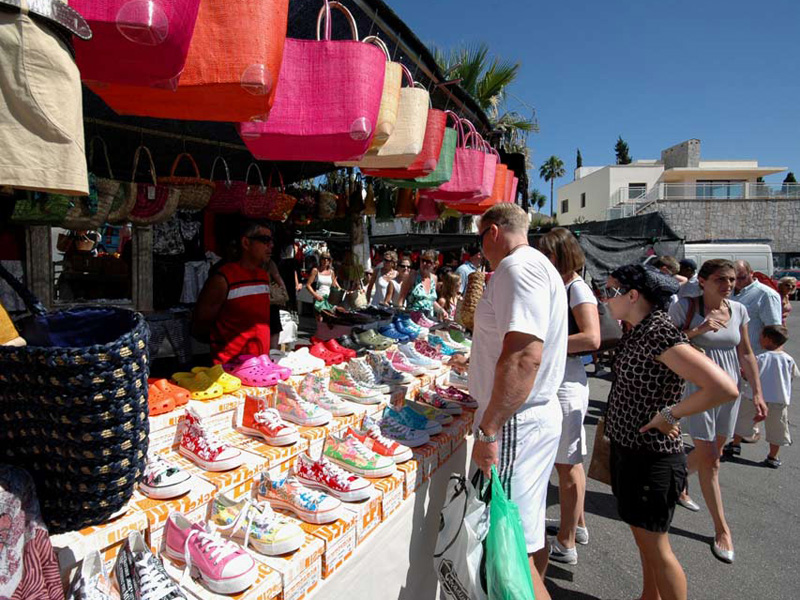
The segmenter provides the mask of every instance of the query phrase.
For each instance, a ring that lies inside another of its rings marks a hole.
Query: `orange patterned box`
[[[260,387],[252,387],[244,386],[234,393],[235,395],[243,400],[248,395],[259,398],[273,399],[278,386]]]
[[[168,574],[173,580],[181,582],[182,590],[187,593],[189,598],[200,600],[273,600],[279,597],[282,592],[282,583],[280,575],[274,570],[262,562],[256,560],[258,574],[255,582],[252,586],[240,593],[231,595],[223,595],[212,592],[198,581],[188,577],[183,582],[183,565],[174,562],[168,558],[164,558],[163,563]],[[260,555],[253,553],[257,559]]]
[[[404,473],[404,498],[409,497],[423,482],[422,472],[419,468],[419,464],[416,459],[413,458],[397,466],[397,468]]]
[[[285,446],[272,446],[263,441],[263,439],[245,435],[236,431],[232,430],[221,434],[222,439],[237,447],[261,457],[266,461],[265,468],[270,469],[294,459],[299,454],[307,449],[308,445],[308,441],[301,437],[298,442]]]
[[[422,446],[412,449],[414,459],[416,459],[419,471],[418,476],[423,481],[429,478],[438,466],[438,444],[434,443],[435,438],[432,438],[432,441]]]
[[[237,468],[229,471],[217,472],[210,472],[202,469],[176,452],[168,452],[164,454],[166,458],[191,474],[198,476],[214,485],[218,492],[235,493],[244,493],[241,484],[251,481],[259,473],[266,468],[266,460],[262,457],[242,450],[243,464]],[[233,499],[240,500],[241,496]]]
[[[325,547],[322,557],[322,577],[327,578],[351,556],[357,544],[356,535],[356,514],[346,510],[342,510],[343,516],[335,522],[323,525],[316,525],[303,522],[301,526],[305,532],[323,540]]]
[[[382,493],[377,489],[373,489],[371,497],[369,499],[359,502],[342,502],[345,509],[355,514],[356,536],[357,545],[359,544],[374,531],[381,521],[381,509]]]
[[[185,405],[163,414],[149,417],[149,421],[150,435],[156,432],[169,428],[173,429],[176,428],[183,418],[185,413]]]
[[[186,407],[194,409],[201,417],[210,417],[236,410],[237,407],[243,403],[243,398],[235,394],[225,394],[219,398],[207,401],[201,401],[191,400]]]
[[[283,593],[280,598],[298,600],[303,597],[316,587],[320,580],[322,569],[322,557],[324,550],[324,542],[320,539],[307,533],[305,543],[296,551],[288,555],[271,557],[263,555],[256,555],[257,559],[281,575]]]
[[[169,515],[173,512],[187,513],[209,503],[217,493],[216,486],[202,478],[193,475],[191,491],[181,497],[168,500],[158,500],[149,498],[136,490],[131,501],[133,505],[147,516],[151,530],[155,530],[164,526]]]
[[[381,492],[381,520],[386,520],[400,505],[404,497],[404,472],[399,470],[390,476],[378,479],[370,479],[373,483],[376,489]]]
[[[300,432],[301,438],[307,440],[308,444],[308,452],[313,457],[318,457],[322,452],[325,441],[331,429],[331,425],[324,425],[326,426],[308,427],[299,426],[298,428]]]

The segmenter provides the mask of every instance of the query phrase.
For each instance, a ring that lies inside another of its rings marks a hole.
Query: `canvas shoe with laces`
[[[162,500],[176,498],[189,492],[192,487],[192,478],[190,474],[183,471],[178,467],[170,463],[160,455],[153,453],[147,456],[143,478],[139,484],[139,491],[149,498]]]
[[[230,470],[239,467],[243,461],[243,457],[241,451],[222,441],[203,424],[198,414],[192,409],[187,409],[184,421],[184,429],[179,446],[178,452],[204,470],[213,472]]]
[[[555,538],[550,541],[549,554],[549,560],[565,564],[569,564],[574,565],[578,563],[577,548],[567,548],[561,545],[556,538]]]
[[[421,402],[409,400],[405,400],[405,408],[408,408],[422,415],[429,420],[438,423],[443,426],[448,425],[453,422],[453,416],[445,411],[428,404]]]
[[[292,385],[284,383],[278,383],[274,400],[276,408],[283,419],[299,425],[311,427],[324,425],[331,421],[332,417],[331,413],[317,405],[307,401],[300,397],[300,396]]]
[[[420,326],[425,328],[430,329],[438,324],[436,321],[433,321],[427,317],[420,311],[413,311],[410,316],[413,322]]]
[[[247,497],[238,502],[223,494],[219,494],[212,502],[210,521],[223,536],[240,541],[245,549],[251,546],[264,555],[273,556],[295,551],[303,545],[306,536],[300,526],[286,517],[273,511],[267,502],[257,502]]]
[[[245,398],[241,424],[236,427],[239,432],[249,436],[259,437],[265,440],[267,444],[274,446],[283,446],[292,444],[298,441],[300,437],[297,428],[293,425],[284,421],[277,409],[268,407],[266,399],[253,397],[248,394]]]
[[[450,337],[452,340],[469,348],[472,346],[472,341],[466,336],[464,332],[459,329],[455,328],[451,328],[448,332]]]
[[[587,527],[577,526],[575,540],[577,544],[586,545],[589,543],[589,532]],[[546,534],[552,536],[556,536],[560,529],[560,519],[554,519],[546,518]]]
[[[404,462],[412,458],[412,452],[410,448],[401,444],[395,440],[383,435],[378,424],[368,416],[365,416],[362,422],[363,429],[359,430],[349,426],[347,430],[347,435],[352,435],[369,449],[383,456],[389,457],[397,464]]]
[[[301,483],[296,476],[292,475],[276,478],[270,477],[268,473],[262,472],[257,491],[257,498],[267,502],[275,508],[290,511],[307,523],[318,524],[323,524],[335,521],[339,518],[342,508],[341,501],[326,493],[309,488]]]
[[[380,478],[392,475],[396,469],[395,461],[390,458],[379,454],[369,449],[353,435],[345,434],[342,438],[334,435],[327,435],[323,451],[324,456],[339,466],[352,473],[369,478]]]
[[[306,375],[300,384],[299,389],[299,394],[306,400],[328,411],[335,417],[353,414],[356,410],[354,406],[335,394],[329,391],[330,379],[330,375],[323,372],[315,372]]]
[[[410,448],[418,447],[427,444],[430,440],[430,435],[422,430],[415,429],[401,423],[396,419],[392,417],[386,418],[383,417],[377,421],[381,434],[401,444]]]
[[[451,385],[450,387],[444,388],[437,385],[435,388],[436,394],[447,400],[457,403],[468,408],[477,408],[479,403],[469,394]]]
[[[467,390],[469,386],[468,374],[455,371],[456,370],[451,370],[449,377],[449,381],[450,385],[456,388]]]
[[[463,344],[459,343],[452,339],[452,338],[447,330],[440,330],[436,335],[445,342],[444,343],[458,352],[469,353],[469,347]]]
[[[441,353],[438,348],[434,346],[425,340],[419,339],[415,341],[414,346],[415,350],[421,354],[433,360],[437,360],[441,363],[450,359]]]
[[[80,568],[76,570],[75,574],[66,595],[67,600],[120,600],[120,595],[118,590],[114,585],[106,570],[102,557],[98,551],[93,551],[84,557]]]
[[[169,515],[165,529],[165,555],[174,562],[185,566],[181,582],[188,582],[188,578],[200,579],[203,585],[213,592],[220,594],[231,595],[241,592],[252,586],[258,575],[257,565],[253,557],[235,543],[223,539],[218,532],[212,532],[203,524],[190,522],[183,514],[176,512]]]
[[[330,372],[330,381],[329,388],[330,392],[349,400],[362,404],[380,404],[384,399],[383,393],[375,389],[363,385],[357,381],[347,370],[337,367],[331,367]]]
[[[369,352],[366,358],[367,362],[371,368],[375,376],[376,380],[385,385],[389,385],[390,387],[407,384],[413,381],[413,376],[396,369],[387,357],[377,352]]]
[[[357,475],[346,471],[323,456],[316,460],[312,459],[306,452],[299,455],[294,467],[297,480],[307,487],[323,490],[342,501],[349,502],[359,501],[367,499],[371,496],[373,488],[372,483]]]
[[[187,596],[182,591],[177,584],[167,573],[160,559],[155,556],[145,542],[140,532],[135,531],[130,533],[118,555],[114,569],[121,600],[186,600]]]
[[[400,372],[407,373],[412,376],[418,376],[423,374],[427,371],[424,367],[412,364],[401,352],[394,350],[396,351],[387,351],[387,357],[391,362],[393,367]]]
[[[437,351],[438,351],[446,356],[451,356],[458,353],[463,353],[463,351],[455,348],[446,343],[444,339],[438,335],[428,335],[428,343],[435,347]]]
[[[424,355],[416,349],[415,344],[420,342],[422,340],[417,340],[414,345],[412,343],[398,345],[398,351],[413,365],[421,367],[430,372],[435,372],[439,370],[442,365],[441,361]]]
[[[448,414],[453,415],[458,415],[462,414],[463,410],[462,406],[458,403],[448,399],[433,390],[428,390],[418,396],[417,400],[421,403],[427,404]]]
[[[353,359],[349,362],[346,367],[347,372],[352,376],[355,381],[364,386],[372,389],[383,394],[390,393],[390,386],[381,382],[372,369],[367,361],[367,357]]]
[[[393,420],[412,429],[422,431],[429,435],[435,435],[442,432],[442,428],[441,424],[429,419],[408,407],[404,406],[398,411],[391,407],[385,407],[382,417],[385,420]]]

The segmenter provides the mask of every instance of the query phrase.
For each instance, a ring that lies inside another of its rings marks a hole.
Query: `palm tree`
[[[555,206],[553,201],[554,185],[554,180],[565,175],[565,170],[563,161],[553,154],[547,161],[540,166],[539,172],[539,176],[546,181],[550,181],[551,192],[550,196],[551,206],[551,216],[555,217]]]
[[[545,206],[547,199],[545,195],[535,188],[530,191],[529,195],[529,199],[530,205],[536,207],[538,213]]]

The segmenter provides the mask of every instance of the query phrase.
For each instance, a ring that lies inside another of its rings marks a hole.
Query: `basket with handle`
[[[148,388],[149,362],[147,346],[149,332],[142,314],[111,306],[84,306],[49,313],[32,293],[0,265],[0,275],[22,298],[31,314],[14,323],[28,345],[20,347],[0,346],[0,461],[24,467],[33,474],[44,518],[52,534],[105,522],[127,502],[143,473],[148,441]]]
[[[224,158],[220,155],[215,158],[212,167],[210,179],[215,182],[215,187],[208,204],[206,208],[210,212],[224,214],[230,214],[240,212],[242,205],[242,201],[246,192],[247,183],[239,181],[232,181],[230,175],[228,165]],[[225,179],[220,181],[215,181],[214,176],[218,162],[221,162],[225,171]]]
[[[114,200],[120,188],[120,181],[115,181],[109,160],[105,141],[100,136],[95,136],[90,140],[89,161],[90,167],[92,171],[89,176],[89,183],[90,195],[75,200],[74,205],[67,213],[62,226],[67,229],[76,230],[84,230],[97,229],[106,222]],[[102,145],[103,152],[108,173],[108,177],[98,177],[93,168],[94,150],[94,142],[99,140]]]
[[[142,149],[146,154],[149,162],[152,184],[137,184],[136,202],[129,215],[129,219],[133,224],[143,226],[156,224],[166,221],[176,212],[180,200],[181,190],[170,186],[158,185],[152,156],[148,148],[144,146],[140,146],[135,150],[132,179],[135,179],[140,155]]]
[[[246,194],[243,201],[242,212],[246,217],[255,218],[263,218],[281,222],[286,220],[297,202],[297,198],[286,193],[281,173],[276,167],[271,172],[264,194]],[[279,188],[272,187],[272,172],[278,172]],[[260,169],[258,169],[262,187],[264,187]]]
[[[201,178],[198,167],[193,157],[188,153],[181,153],[175,159],[171,168],[170,176],[158,178],[158,183],[178,189],[181,195],[178,204],[178,210],[199,211],[207,206],[216,186],[213,181]],[[184,157],[189,161],[195,173],[194,177],[176,176],[175,172],[179,163]]]

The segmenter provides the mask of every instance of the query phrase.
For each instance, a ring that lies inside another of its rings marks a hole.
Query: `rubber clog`
[[[355,358],[357,354],[355,350],[343,346],[335,339],[330,339],[326,341],[321,340],[315,337],[310,338],[313,344],[322,343],[331,352],[342,355],[346,359]]]
[[[220,384],[213,381],[204,373],[179,372],[172,374],[172,378],[175,383],[189,391],[193,400],[198,400],[202,401],[215,399],[221,397],[224,393],[222,386]]]
[[[268,369],[276,372],[282,381],[284,381],[293,375],[292,369],[280,365],[270,359],[269,355],[265,354],[260,355],[241,355],[233,362],[241,363],[254,358],[258,358],[264,365]]]
[[[223,367],[226,372],[236,377],[241,381],[243,385],[250,387],[269,387],[277,385],[282,379],[275,369],[267,367],[260,356],[251,356],[241,362],[226,363]]]
[[[148,394],[149,416],[155,416],[170,412],[176,408],[175,400],[166,392],[155,384],[151,383],[149,386]]]
[[[309,353],[313,356],[324,360],[326,366],[337,365],[342,363],[346,360],[344,356],[340,354],[332,352],[320,341],[311,346],[309,349]]]
[[[205,373],[211,380],[220,384],[226,394],[234,392],[240,389],[242,385],[241,380],[233,375],[226,373],[223,369],[222,365],[216,365],[212,367],[194,367],[192,370],[193,373]]]
[[[148,384],[155,386],[174,400],[176,407],[184,406],[188,403],[191,397],[190,392],[164,378],[148,378]]]

